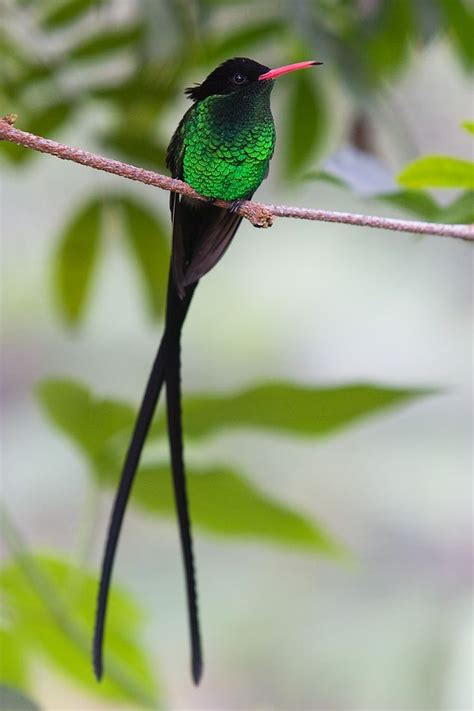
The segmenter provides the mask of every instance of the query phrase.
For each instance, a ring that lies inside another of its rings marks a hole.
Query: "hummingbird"
[[[270,97],[276,77],[322,63],[313,61],[300,62],[272,69],[249,58],[234,58],[226,61],[211,72],[203,82],[184,90],[193,103],[184,115],[170,141],[166,162],[172,176],[188,183],[207,200],[201,201],[171,192],[172,251],[168,282],[164,333],[150,373],[124,463],[111,514],[103,559],[97,604],[93,645],[93,664],[96,677],[99,681],[103,673],[103,646],[108,595],[113,565],[125,511],[140,458],[163,385],[166,391],[167,424],[172,476],[184,567],[191,648],[191,668],[193,681],[197,685],[201,679],[203,662],[198,612],[197,591],[183,452],[183,435],[181,417],[180,342],[183,325],[195,290],[200,279],[216,265],[230,244],[242,220],[237,210],[242,201],[250,199],[267,175],[275,144],[275,128],[270,106]],[[212,203],[217,199],[229,202],[229,208],[218,207]]]

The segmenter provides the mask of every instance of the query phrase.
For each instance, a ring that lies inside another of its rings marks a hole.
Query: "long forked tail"
[[[113,506],[102,565],[101,577],[97,603],[93,644],[93,665],[96,677],[99,681],[103,673],[103,645],[108,596],[114,560],[126,508],[141,455],[156,407],[163,384],[167,376],[167,369],[170,356],[176,354],[176,343],[179,351],[180,334],[196,285],[189,286],[182,300],[177,297],[172,274],[170,272],[166,324],[166,328],[151,371],[130,442]],[[184,487],[184,507],[178,503],[178,511],[184,511],[184,518],[180,512],[180,530],[187,521],[188,536],[181,534],[184,558],[190,560],[192,569],[192,552],[186,501],[186,493]],[[190,579],[192,586],[188,581],[189,564],[185,564],[187,576],[187,589],[195,591],[194,574]],[[190,614],[190,620],[197,620],[197,614]],[[180,491],[174,475],[176,493]],[[194,591],[194,605],[189,606],[196,608],[196,597]],[[185,539],[189,540],[189,546],[184,545]],[[193,643],[193,660],[195,656]],[[199,631],[196,637],[199,641]]]
[[[188,507],[183,451],[181,408],[180,357],[180,337],[172,339],[168,356],[168,363],[166,373],[166,389],[168,432],[174,489],[186,583],[186,589],[191,648],[191,665],[193,681],[197,686],[202,674],[202,650],[199,625],[196,580],[194,565],[191,529]]]

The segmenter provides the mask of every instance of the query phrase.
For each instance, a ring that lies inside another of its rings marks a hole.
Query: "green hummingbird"
[[[165,329],[147,384],[123,467],[111,514],[101,573],[93,645],[93,665],[98,681],[103,673],[102,653],[108,596],[114,559],[124,515],[134,478],[162,387],[166,388],[168,434],[173,481],[185,574],[191,645],[191,666],[194,683],[198,684],[202,674],[202,654],[192,542],[186,487],[181,416],[180,349],[181,331],[198,281],[218,262],[229,245],[243,218],[235,211],[242,201],[250,198],[267,175],[275,144],[275,130],[270,105],[270,95],[276,78],[284,74],[321,63],[309,60],[273,69],[247,58],[235,58],[226,61],[209,74],[203,83],[185,90],[193,103],[180,122],[168,147],[167,164],[172,176],[185,181],[208,200],[203,202],[171,192],[170,205],[173,228],[171,263],[168,284]],[[229,210],[212,204],[217,199],[229,201]]]

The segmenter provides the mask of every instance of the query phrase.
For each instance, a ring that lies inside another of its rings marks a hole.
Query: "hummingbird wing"
[[[178,292],[183,296],[185,287],[198,281],[201,277],[212,269],[221,258],[229,245],[242,220],[242,216],[223,208],[171,192],[170,199],[170,207],[173,225],[172,267]],[[167,165],[173,177],[184,180],[183,164],[185,151],[184,135],[188,118],[194,107],[191,107],[181,121],[170,142],[167,155]]]
[[[225,209],[180,195],[173,194],[171,200],[171,210],[173,222],[173,236],[172,267],[178,292],[183,296],[185,287],[197,282],[204,275],[212,269],[221,258],[228,247],[242,220],[242,217]]]

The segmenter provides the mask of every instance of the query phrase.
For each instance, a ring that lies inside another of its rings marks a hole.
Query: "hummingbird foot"
[[[239,212],[239,214],[249,220],[254,227],[261,228],[267,228],[272,226],[273,222],[273,214],[268,207],[259,203],[250,202],[246,199],[233,201],[229,210],[231,212]]]
[[[240,208],[246,201],[245,199],[239,199],[232,201],[228,211],[231,213],[237,213]]]

